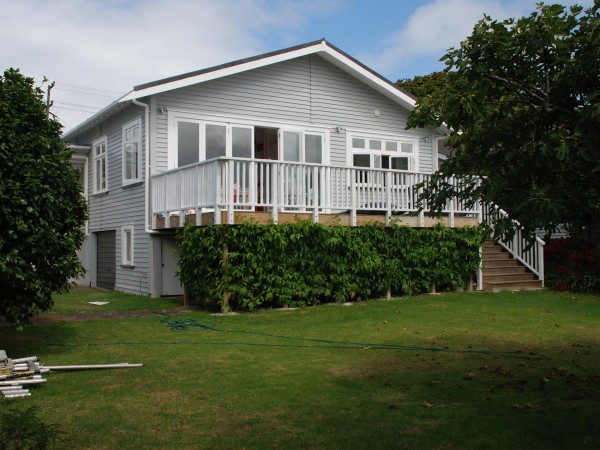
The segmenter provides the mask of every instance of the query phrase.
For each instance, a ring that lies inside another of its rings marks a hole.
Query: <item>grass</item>
[[[68,293],[54,296],[54,305],[52,311],[60,313],[87,311],[123,311],[146,310],[163,310],[176,308],[182,304],[181,299],[165,297],[163,298],[154,298],[118,292],[92,289],[76,288]],[[89,304],[94,301],[105,302],[110,302],[106,305],[98,306]]]
[[[12,357],[38,355],[44,364],[143,362],[144,368],[47,374],[48,383],[33,389],[32,397],[14,400],[25,407],[37,405],[43,418],[67,431],[61,448],[113,449],[158,448],[338,449],[385,448],[430,449],[573,449],[600,448],[600,430],[596,424],[600,406],[600,297],[543,292],[515,293],[467,293],[366,302],[351,306],[331,305],[287,311],[261,311],[253,314],[219,317],[200,312],[177,313],[171,319],[192,319],[228,332],[200,328],[179,332],[173,331],[156,317],[114,320],[73,321],[32,327],[20,332],[9,329],[0,330],[0,345]],[[310,339],[304,340],[277,338],[273,335]],[[57,303],[70,302],[68,296]],[[362,342],[350,347],[347,342]]]

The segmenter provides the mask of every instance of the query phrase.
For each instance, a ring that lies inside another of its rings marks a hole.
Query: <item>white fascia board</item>
[[[190,86],[196,84],[205,82],[251,70],[278,63],[283,62],[296,58],[316,53],[324,47],[323,43],[312,46],[303,48],[289,52],[275,55],[225,68],[179,80],[174,81],[131,92],[118,101],[123,102],[135,99]]]

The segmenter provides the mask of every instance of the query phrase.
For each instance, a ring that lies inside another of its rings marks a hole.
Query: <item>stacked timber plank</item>
[[[45,383],[47,380],[42,375],[52,371],[65,371],[78,370],[101,369],[143,367],[143,364],[120,363],[112,364],[78,365],[56,366],[46,366],[42,365],[36,356],[17,359],[12,359],[8,358],[4,350],[0,350],[0,392],[5,398],[22,397],[31,395],[29,388],[34,385]]]
[[[48,373],[49,369],[40,367],[37,357],[31,357],[12,360],[8,358],[4,350],[0,350],[0,393],[6,398],[22,397],[31,395],[29,388],[34,385],[45,383],[47,380],[42,377],[42,373]]]

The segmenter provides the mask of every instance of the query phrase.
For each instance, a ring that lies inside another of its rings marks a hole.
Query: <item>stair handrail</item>
[[[517,220],[511,219],[515,229],[515,232],[512,239],[505,241],[499,238],[495,241],[510,253],[513,258],[520,262],[532,272],[541,282],[544,287],[544,250],[545,242],[537,235],[534,244],[529,246],[527,240],[523,237],[522,226]],[[492,208],[501,218],[510,218],[509,214],[504,210],[492,203],[485,209],[484,218],[484,223],[493,229],[493,222],[491,219],[491,212]]]

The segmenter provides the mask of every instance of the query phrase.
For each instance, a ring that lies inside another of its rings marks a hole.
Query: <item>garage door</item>
[[[115,286],[116,256],[116,234],[114,230],[111,231],[97,232],[97,286],[101,288],[113,290]]]

